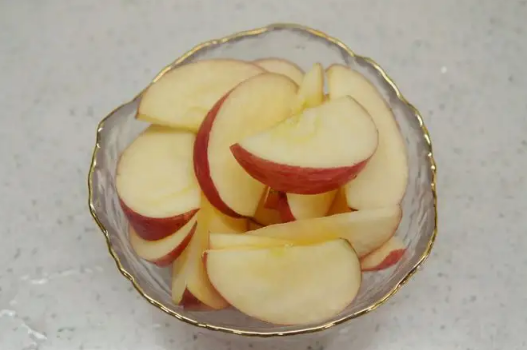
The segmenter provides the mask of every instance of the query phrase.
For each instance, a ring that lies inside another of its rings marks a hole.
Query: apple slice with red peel
[[[201,191],[193,170],[193,152],[195,137],[192,133],[158,126],[150,126],[131,143],[121,155],[116,172],[116,187],[122,208],[130,223],[138,235],[145,240],[157,240],[171,235],[188,222],[200,208]]]
[[[257,248],[280,247],[293,244],[290,241],[276,238],[233,233],[210,233],[210,249],[224,249],[245,248],[252,247]]]
[[[258,205],[256,212],[253,217],[248,220],[258,224],[256,225],[251,225],[252,229],[257,226],[265,226],[274,224],[282,222],[279,211],[275,209],[271,209],[268,207],[274,208],[278,208],[278,200],[279,192],[275,191],[271,189],[267,188]]]
[[[140,237],[135,231],[131,225],[129,227],[129,238],[132,248],[139,257],[160,266],[166,266],[170,264],[181,255],[191,240],[196,228],[196,215],[182,227],[177,231],[167,237],[153,241],[146,240]]]
[[[269,72],[274,73],[281,74],[293,80],[296,84],[300,85],[303,79],[304,73],[302,69],[296,64],[291,62],[284,59],[274,58],[266,58],[253,61],[253,63],[259,66]]]
[[[276,247],[264,249],[256,249],[210,250],[206,252],[206,267],[210,280],[218,292],[233,306],[242,312],[257,319],[279,325],[296,325],[322,322],[338,314],[350,304],[358,293],[361,283],[360,263],[351,246],[344,240],[333,240],[312,245]]]
[[[374,85],[359,73],[341,65],[333,65],[327,69],[327,75],[330,97],[332,99],[339,99],[343,96],[350,96],[357,100],[368,112],[376,124],[379,134],[379,147],[364,169],[353,181],[346,185],[346,194],[348,206],[358,210],[362,209],[380,207],[397,204],[401,201],[405,193],[408,179],[408,167],[405,143],[392,112]]]
[[[207,113],[220,98],[244,80],[266,71],[255,64],[231,59],[210,59],[191,63],[179,66],[165,74],[151,85],[147,89],[142,95],[138,109],[137,119],[156,124],[186,129],[196,133]]]
[[[331,205],[327,213],[328,216],[338,214],[344,213],[352,211],[348,206],[345,193],[345,187],[341,187],[337,192]]]
[[[209,246],[209,231],[208,229],[212,215],[212,209],[207,201],[203,200],[204,204],[197,216],[197,226],[193,236],[188,246],[180,256],[174,263],[172,273],[172,298],[175,303],[181,305],[192,304],[193,298],[184,297],[189,294],[202,303],[213,309],[222,309],[228,306],[228,303],[219,295],[210,282],[203,262],[203,255]]]
[[[393,266],[398,263],[405,253],[406,251],[406,246],[402,240],[398,237],[394,236],[380,247],[371,253],[367,255],[361,259],[361,269],[364,271],[376,271],[388,268]]]
[[[292,106],[292,114],[298,114],[307,108],[312,108],[321,105],[324,100],[324,69],[320,63],[316,63],[304,76],[299,88],[297,96]]]
[[[241,83],[217,103],[208,114],[197,135],[194,150],[194,165],[196,176],[203,192],[212,205],[227,215],[235,217],[252,217],[255,213],[261,198],[265,190],[265,185],[257,181],[246,173],[233,156],[230,151],[229,147],[241,139],[266,129],[289,117],[290,103],[296,94],[297,86],[292,80],[282,75],[271,73],[263,73]]]
[[[349,96],[344,97],[326,102],[318,107],[307,109],[302,113],[289,118],[271,128],[245,138],[231,146],[232,153],[240,165],[252,176],[260,182],[278,191],[300,194],[316,194],[331,191],[348,182],[362,170],[377,148],[378,138],[376,126],[366,111]]]
[[[351,244],[359,257],[365,256],[380,247],[394,235],[400,222],[402,213],[399,205],[395,205],[389,207],[351,212],[325,217],[301,220],[264,227],[260,229],[247,232],[246,234],[284,239],[294,242],[296,244],[308,244],[340,238],[348,240]]]
[[[280,192],[278,208],[283,222],[288,222],[296,220],[314,218],[326,216],[334,200],[337,190],[313,195],[303,195]]]

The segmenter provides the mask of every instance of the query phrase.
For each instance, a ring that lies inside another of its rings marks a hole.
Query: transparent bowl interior
[[[409,180],[406,194],[402,203],[403,217],[396,235],[403,239],[408,248],[402,260],[395,266],[384,271],[364,273],[362,286],[359,294],[352,304],[332,319],[326,320],[320,324],[286,327],[273,325],[256,320],[233,309],[218,311],[191,311],[183,309],[171,301],[170,282],[170,268],[159,268],[138,258],[131,249],[127,236],[127,221],[119,205],[114,182],[115,170],[119,156],[131,141],[148,125],[135,119],[139,97],[115,110],[98,129],[99,140],[92,177],[92,209],[107,232],[109,242],[123,270],[129,274],[137,285],[151,300],[155,300],[166,309],[201,324],[234,329],[244,332],[277,333],[297,330],[329,323],[351,315],[356,315],[378,303],[394,290],[423,257],[433,236],[435,224],[435,212],[432,187],[433,175],[429,156],[430,150],[420,123],[411,107],[398,97],[394,88],[367,59],[351,55],[343,48],[327,39],[298,28],[276,28],[256,35],[246,36],[225,42],[218,41],[193,53],[182,64],[198,60],[217,58],[232,58],[244,60],[252,60],[268,57],[278,57],[292,61],[305,70],[309,69],[313,63],[319,62],[326,66],[337,63],[346,65],[366,76],[378,89],[392,109],[406,143],[409,166]]]

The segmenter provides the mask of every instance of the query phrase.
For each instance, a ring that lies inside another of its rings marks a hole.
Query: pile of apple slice
[[[160,266],[172,266],[172,298],[175,303],[187,308],[217,310],[231,306],[252,317],[275,324],[294,325],[323,321],[339,313],[351,303],[359,291],[363,272],[381,270],[395,265],[405,253],[406,245],[395,235],[402,215],[400,203],[405,193],[408,173],[405,145],[392,112],[374,86],[362,75],[344,66],[334,65],[326,69],[317,63],[306,73],[286,60],[269,58],[250,62],[226,59],[204,60],[180,66],[167,73],[144,92],[139,106],[137,118],[152,124],[126,148],[120,157],[116,174],[116,187],[121,205],[130,225],[129,234],[130,244],[139,257]],[[326,77],[329,95],[323,93]]]

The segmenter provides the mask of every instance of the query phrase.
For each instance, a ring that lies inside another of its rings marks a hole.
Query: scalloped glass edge
[[[93,201],[93,175],[96,168],[97,154],[100,148],[101,134],[105,123],[116,111],[138,99],[148,86],[144,89],[131,100],[117,107],[98,123],[96,141],[93,152],[88,177],[88,191],[89,195],[88,204],[91,215],[99,227],[105,238],[108,250],[115,262],[120,273],[130,281],[139,294],[155,307],[181,321],[200,328],[231,334],[259,337],[287,336],[312,333],[328,329],[373,311],[393,296],[418,271],[420,267],[430,254],[437,235],[437,210],[436,165],[433,155],[431,139],[429,133],[419,112],[402,94],[396,84],[376,62],[370,58],[355,54],[352,50],[341,41],[318,30],[292,23],[276,23],[270,25],[237,33],[217,39],[210,40],[197,45],[161,70],[150,84],[154,83],[170,70],[190,59],[201,50],[205,50],[209,47],[247,37],[255,36],[275,30],[288,29],[301,31],[327,41],[337,46],[354,59],[361,59],[373,67],[393,90],[397,98],[410,110],[417,120],[422,131],[428,150],[428,156],[432,180],[430,184],[434,209],[434,228],[424,252],[411,269],[397,282],[393,288],[375,303],[358,311],[335,320],[313,327],[305,327],[289,331],[279,332],[275,331],[265,332],[245,331],[229,327],[222,327],[200,322],[169,309],[147,294],[137,282],[133,275],[124,268],[112,245],[108,231],[98,217]]]

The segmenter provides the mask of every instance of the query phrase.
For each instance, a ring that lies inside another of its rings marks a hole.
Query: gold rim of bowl
[[[431,252],[437,233],[437,203],[436,180],[436,164],[433,156],[431,138],[420,113],[402,94],[395,83],[375,61],[370,58],[357,55],[341,41],[318,30],[292,23],[276,23],[267,26],[240,32],[218,39],[203,42],[181,56],[163,69],[152,81],[153,84],[166,73],[198,52],[210,46],[229,42],[237,39],[259,35],[266,32],[278,29],[293,29],[303,31],[332,43],[344,50],[352,57],[364,60],[373,66],[393,89],[398,99],[402,102],[411,110],[418,121],[428,148],[428,157],[432,174],[431,189],[433,195],[434,213],[434,230],[423,254],[412,268],[388,293],[375,303],[363,309],[330,322],[316,326],[296,329],[288,331],[271,331],[267,332],[245,331],[230,327],[223,327],[210,324],[202,323],[194,319],[180,314],[166,307],[145,293],[132,274],[125,269],[112,246],[107,229],[98,218],[93,202],[93,188],[92,179],[96,164],[96,157],[100,147],[100,138],[105,122],[116,110],[138,98],[142,94],[144,89],[130,101],[118,107],[99,122],[97,129],[96,142],[93,152],[88,178],[89,206],[90,213],[105,237],[108,250],[115,262],[120,273],[132,283],[134,287],[148,302],[162,311],[186,323],[202,328],[214,331],[245,336],[262,337],[287,336],[312,333],[328,329],[373,311],[394,295],[416,273],[423,262],[427,259]]]

